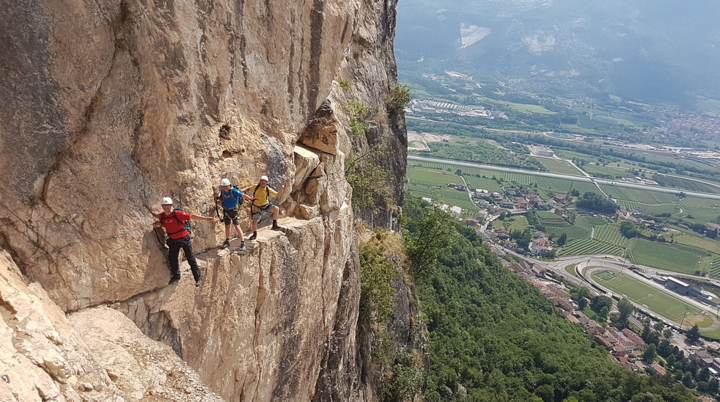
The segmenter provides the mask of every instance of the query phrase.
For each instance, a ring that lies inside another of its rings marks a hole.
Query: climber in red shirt
[[[189,231],[185,226],[186,221],[194,219],[210,221],[215,219],[211,217],[204,217],[188,213],[178,209],[173,209],[173,202],[171,198],[165,197],[162,204],[163,212],[158,217],[159,220],[153,224],[157,227],[163,225],[168,235],[167,243],[169,248],[169,261],[172,275],[169,284],[179,280],[180,276],[178,257],[181,247],[189,264],[197,287],[202,286],[201,274],[196,261],[192,248],[192,241]]]

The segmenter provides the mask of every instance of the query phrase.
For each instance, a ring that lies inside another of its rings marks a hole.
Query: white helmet
[[[173,204],[173,200],[169,197],[164,197],[162,201],[162,205],[171,205]]]
[[[262,175],[264,176],[261,176],[260,181],[269,181],[268,177],[266,175]]]
[[[231,186],[231,183],[229,179],[225,178],[224,177],[221,181],[221,186]]]

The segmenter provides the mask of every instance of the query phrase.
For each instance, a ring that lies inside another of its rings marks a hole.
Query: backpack
[[[168,236],[174,234],[178,233],[184,230],[188,230],[188,234],[191,234],[191,230],[190,219],[188,219],[187,221],[186,219],[182,229],[176,232],[170,233],[168,233]],[[172,216],[177,220],[178,224],[182,224],[182,222],[177,218],[176,211],[180,211],[185,212],[184,208],[179,207],[177,207],[173,209]],[[163,213],[161,213],[159,217],[161,221],[162,219]]]
[[[240,209],[240,207],[243,203],[245,199],[241,196],[240,198],[235,198],[233,189],[234,190],[236,190],[240,191],[237,185],[231,185],[231,189],[230,190],[232,198],[237,201],[236,209]],[[221,195],[217,198],[222,198],[222,186],[220,186],[220,189],[219,193]]]

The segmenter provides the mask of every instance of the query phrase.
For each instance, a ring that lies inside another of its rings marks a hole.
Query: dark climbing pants
[[[200,280],[201,276],[192,248],[192,241],[189,235],[179,239],[172,239],[168,238],[169,254],[169,260],[172,276],[179,278],[180,276],[178,257],[179,257],[179,252],[182,247],[185,257],[189,263],[195,281]]]

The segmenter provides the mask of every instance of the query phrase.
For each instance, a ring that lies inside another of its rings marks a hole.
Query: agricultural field
[[[713,278],[720,278],[720,255],[713,255],[711,260],[709,264],[709,276]]]
[[[681,322],[685,315],[685,322],[696,323],[706,321],[701,314],[701,310],[669,293],[638,280],[629,275],[611,271],[596,271],[592,273],[592,279],[601,285],[609,289],[619,295],[624,295],[629,299],[637,304],[644,305],[649,309],[660,315],[677,323]],[[684,314],[687,308],[687,315]]]
[[[464,174],[464,177],[470,188],[474,190],[477,189],[484,189],[490,192],[503,192],[502,186],[492,179],[473,176],[468,174]]]
[[[463,208],[467,213],[463,214],[464,217],[474,218],[479,208],[472,203],[466,193],[460,192],[453,190],[436,190],[426,186],[408,184],[406,187],[406,191],[411,194],[418,197],[425,197],[451,205]]]
[[[670,204],[678,202],[679,198],[674,194],[628,188],[600,184],[601,188],[613,198],[620,200],[624,200],[637,202],[645,204]]]
[[[573,175],[582,175],[573,165],[568,162],[564,160],[553,159],[545,157],[537,157],[536,160],[542,164],[549,172],[564,174]]]
[[[617,163],[610,163],[606,166],[592,164],[589,163],[582,166],[581,165],[581,169],[593,176],[600,177],[597,175],[610,175],[613,177],[619,176],[622,177],[634,177],[635,175],[620,167],[617,167]]]
[[[473,216],[479,209],[475,204],[470,201],[468,194],[464,191],[459,191],[447,187],[448,183],[463,184],[462,179],[454,174],[418,169],[408,169],[406,189],[409,193],[419,197],[426,197],[452,205],[461,207],[468,212],[467,216]]]
[[[603,217],[599,216],[582,216],[577,218],[576,223],[581,222],[581,224],[592,226],[596,226],[605,225],[609,223],[607,219]]]
[[[567,237],[567,242],[577,239],[590,239],[591,229],[575,226],[566,226],[562,227],[554,226],[546,226],[545,231],[546,235],[551,236],[556,239],[564,233]]]
[[[681,234],[676,233],[671,236],[665,235],[666,240],[672,239],[676,243],[682,244],[695,247],[712,252],[716,254],[720,254],[720,241],[715,240],[690,232],[685,232]]]
[[[628,247],[631,260],[635,263],[661,269],[692,275],[697,270],[702,268],[701,264],[708,255],[707,251],[687,246],[649,241],[644,239],[633,239]]]
[[[670,242],[662,243],[639,238],[628,240],[619,234],[618,226],[600,217],[578,216],[573,226],[564,219],[550,212],[539,212],[538,216],[546,234],[556,239],[565,232],[568,242],[558,251],[558,256],[568,256],[588,254],[611,254],[621,256],[626,252],[635,263],[660,269],[689,274],[701,273],[720,278],[720,261],[715,261],[720,252],[720,242],[687,231],[669,232],[663,235]],[[720,201],[691,197],[680,198],[673,194],[603,185],[604,190],[630,211],[641,210],[650,215],[670,214],[675,218],[681,218],[687,222],[715,222],[720,214]],[[447,164],[419,163],[414,162],[408,170],[408,191],[415,195],[440,200],[446,203],[459,206],[467,211],[463,216],[472,217],[478,209],[469,199],[466,193],[447,188],[447,183],[462,184],[462,179],[455,174],[455,166]],[[470,188],[482,188],[492,191],[502,191],[502,187],[520,184],[533,187],[542,196],[568,193],[573,187],[582,193],[593,188],[593,184],[568,180],[463,167],[462,171]],[[515,227],[519,229],[527,224],[518,222]],[[643,235],[652,236],[651,230],[645,230]],[[593,225],[595,228],[595,237],[590,238]]]
[[[567,227],[572,225],[561,217],[551,212],[537,212],[537,216],[543,226],[554,226]]]
[[[407,176],[408,182],[417,185],[430,186],[447,187],[448,183],[462,184],[462,178],[451,173],[437,172],[420,169],[407,169]]]
[[[720,186],[716,184],[715,185],[690,178],[666,175],[653,175],[653,179],[658,181],[661,186],[678,188],[690,191],[708,193],[720,193]]]
[[[614,245],[624,249],[628,246],[628,239],[621,234],[619,230],[619,225],[615,224],[610,225],[595,226],[595,235],[594,239],[601,242]]]
[[[597,187],[594,183],[582,182],[573,182],[572,185],[571,190],[577,190],[581,195],[587,193],[585,192],[589,192],[600,193],[600,192]]]
[[[506,220],[511,220],[511,223],[508,230],[510,231],[515,230],[524,231],[527,226],[529,225],[528,221],[526,217],[522,215],[517,215],[510,218],[506,218]]]
[[[684,197],[679,204],[685,214],[689,214],[691,217],[686,218],[702,222],[713,222],[720,214],[720,208],[717,206],[720,205],[720,201],[716,200],[696,198],[694,197]]]
[[[514,216],[508,216],[504,221],[498,220],[493,221],[493,227],[505,227],[508,231],[517,230],[524,231],[529,224],[527,218],[522,215],[516,215]]]
[[[557,256],[574,256],[583,255],[608,254],[622,256],[624,251],[624,249],[615,245],[601,242],[597,240],[583,239],[579,238],[568,242],[559,252]]]
[[[618,200],[618,204],[625,207],[630,212],[637,210],[641,210],[648,214],[653,215],[658,215],[667,213],[671,214],[675,214],[680,212],[680,207],[676,205],[670,204],[645,204],[633,201],[622,200]]]

